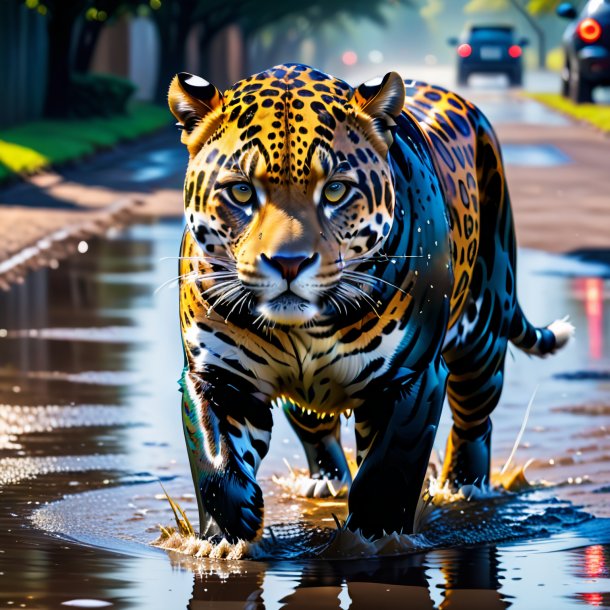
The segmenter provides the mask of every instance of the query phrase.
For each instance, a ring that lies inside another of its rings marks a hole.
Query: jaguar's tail
[[[543,328],[539,328],[532,325],[527,319],[523,313],[519,305],[517,305],[512,321],[509,333],[509,339],[518,348],[530,354],[538,356],[545,356],[549,354],[553,354],[567,344],[570,339],[574,336],[575,330],[574,326],[569,322],[568,316],[554,322]]]

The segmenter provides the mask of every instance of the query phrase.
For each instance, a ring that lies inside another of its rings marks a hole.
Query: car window
[[[477,42],[495,42],[499,43],[512,41],[513,37],[513,34],[511,30],[503,29],[478,29],[472,31],[470,37],[471,40]]]

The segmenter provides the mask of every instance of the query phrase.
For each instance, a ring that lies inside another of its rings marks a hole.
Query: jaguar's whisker
[[[354,291],[358,296],[358,294],[362,296],[377,316],[380,317],[380,315],[376,308],[377,305],[373,299],[363,290],[357,286],[347,283],[342,285],[343,288]]]
[[[195,276],[199,273],[196,269],[187,273],[173,277],[165,281],[156,288],[153,294],[155,295],[163,289],[172,283],[177,282],[181,280],[190,276]]]
[[[236,300],[233,306],[226,316],[226,321],[228,322],[230,317],[240,303],[243,305],[244,300],[248,298],[248,293],[244,293],[243,295]],[[241,306],[240,309],[238,313],[241,312]]]

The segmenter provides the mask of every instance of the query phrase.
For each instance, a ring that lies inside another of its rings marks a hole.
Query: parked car
[[[478,25],[470,27],[460,38],[450,38],[448,42],[455,47],[457,55],[457,80],[459,85],[466,85],[469,77],[472,73],[500,74],[506,74],[512,86],[522,85],[523,71],[522,59],[523,49],[529,42],[524,37],[516,41],[514,27],[506,25]]]
[[[593,89],[598,86],[610,86],[610,0],[589,0],[579,14],[572,4],[566,2],[559,5],[556,12],[561,17],[571,20],[563,34],[563,46],[565,54],[565,64],[562,74],[562,94],[577,103],[593,102]]]

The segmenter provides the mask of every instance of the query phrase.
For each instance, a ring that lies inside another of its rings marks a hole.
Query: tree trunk
[[[536,20],[520,2],[519,0],[509,0],[510,2],[515,8],[528,22],[534,31],[538,39],[538,67],[542,69],[546,68],[546,38],[545,33],[541,26],[537,22]]]
[[[60,117],[69,115],[70,101],[71,44],[73,29],[78,12],[73,10],[72,2],[57,2],[52,14],[48,17],[48,53],[47,86],[44,115],[50,117]]]
[[[75,50],[74,65],[75,72],[83,73],[87,72],[90,68],[93,57],[99,36],[106,22],[94,20],[88,21],[87,19],[83,24],[79,32]]]
[[[181,2],[163,3],[163,6],[169,5],[169,10],[165,11],[161,9],[156,12],[155,19],[159,33],[160,47],[160,58],[155,97],[157,103],[163,104],[167,103],[167,94],[170,83],[176,73],[185,70],[186,62],[186,41],[190,30],[193,25],[192,14],[196,4],[191,0],[181,0]]]
[[[167,33],[160,36],[160,50],[159,65],[155,95],[155,102],[162,104],[167,103],[167,95],[169,86],[174,76],[180,71],[184,71],[185,61],[185,56],[184,41],[177,41],[176,38]]]

